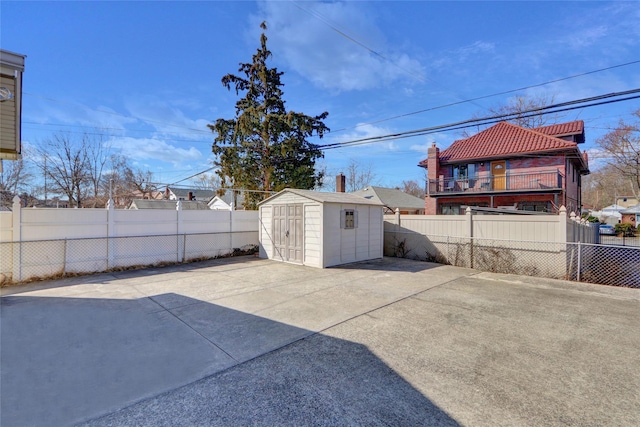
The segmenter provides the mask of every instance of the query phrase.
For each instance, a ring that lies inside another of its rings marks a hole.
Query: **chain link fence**
[[[594,244],[520,241],[447,236],[441,235],[423,235],[418,233],[398,231],[385,231],[385,255],[439,263],[499,273],[514,274],[579,281],[601,284],[640,288],[640,247],[598,245]]]
[[[146,266],[178,263],[222,257],[238,253],[254,253],[258,243],[258,231],[248,231],[246,232],[160,235],[48,240],[0,243],[0,283],[5,284],[38,279],[62,277],[71,275],[92,273]]]
[[[606,245],[627,246],[640,247],[640,235],[633,236],[629,236],[621,235],[623,236],[613,235],[600,235],[600,243]]]

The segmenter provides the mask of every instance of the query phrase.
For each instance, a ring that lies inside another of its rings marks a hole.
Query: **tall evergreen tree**
[[[236,94],[244,93],[244,97],[236,101],[236,116],[232,119],[219,119],[208,127],[216,134],[212,149],[223,187],[253,190],[245,193],[245,208],[251,209],[271,191],[279,191],[286,187],[308,189],[321,185],[323,174],[315,170],[315,161],[324,156],[316,145],[307,140],[315,134],[321,138],[328,130],[323,121],[328,115],[327,111],[314,117],[300,113],[286,110],[281,81],[282,72],[267,66],[267,61],[272,55],[266,46],[267,38],[263,31],[260,40],[260,47],[254,55],[252,63],[240,63],[239,72],[241,76],[229,74],[222,78],[222,84],[229,90],[234,87]],[[266,30],[266,23],[261,23],[261,29]]]

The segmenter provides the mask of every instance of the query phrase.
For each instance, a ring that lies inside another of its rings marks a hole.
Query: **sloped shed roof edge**
[[[287,192],[313,200],[320,203],[345,203],[376,206],[385,206],[381,203],[348,193],[324,192],[320,192],[311,190],[289,189],[285,189],[257,204],[259,206],[272,200]]]

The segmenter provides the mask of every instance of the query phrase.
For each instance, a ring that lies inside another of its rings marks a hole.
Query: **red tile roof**
[[[516,155],[568,150],[579,153],[576,143],[563,140],[535,130],[523,128],[506,122],[501,122],[471,137],[456,141],[448,148],[440,153],[439,158],[441,163],[455,163],[470,160],[475,161],[485,159],[509,157]],[[426,166],[426,159],[420,164]],[[553,125],[559,128],[564,125]]]
[[[575,121],[547,126],[533,129],[538,132],[543,133],[550,136],[558,137],[570,135],[581,134],[584,132],[584,122],[580,120]]]

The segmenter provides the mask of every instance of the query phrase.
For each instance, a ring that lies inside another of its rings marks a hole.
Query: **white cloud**
[[[446,149],[452,142],[458,138],[446,133],[433,133],[420,138],[424,140],[424,143],[414,144],[409,147],[410,150],[417,152],[426,157],[428,149],[435,143],[437,147],[441,150]]]
[[[187,149],[177,147],[169,144],[161,139],[149,138],[140,138],[125,137],[121,138],[115,138],[110,141],[113,148],[120,149],[123,154],[129,158],[142,161],[151,160],[157,160],[171,164],[175,167],[179,167],[183,169],[187,166],[202,159],[203,155],[199,150],[194,147],[190,147]]]
[[[322,88],[340,91],[361,90],[375,88],[396,80],[413,76],[422,80],[423,68],[419,62],[406,53],[390,48],[380,29],[376,27],[374,20],[365,9],[356,3],[304,3],[298,4],[287,2],[261,2],[262,15],[260,20],[265,19],[269,27],[267,33],[270,49],[277,56],[277,60],[284,60],[290,68],[309,79],[316,85]],[[353,41],[349,37],[377,52],[379,56]],[[342,35],[330,27],[330,25],[341,31]]]
[[[36,98],[32,100],[28,115],[22,119],[26,121],[33,121],[43,124],[70,125],[76,125],[84,127],[88,130],[93,129],[124,130],[126,125],[137,121],[133,118],[124,116],[118,113],[110,107],[100,106],[93,108],[82,104],[67,102],[52,103],[48,101],[42,101]]]
[[[186,116],[184,112],[176,106],[183,106],[194,105],[188,100],[171,100],[171,103],[155,96],[137,96],[127,100],[125,105],[131,115],[143,121],[154,128],[161,135],[172,135],[172,137],[177,137],[196,140],[209,137],[211,134],[207,127],[210,121],[203,119],[192,119]]]
[[[379,127],[371,124],[361,123],[356,125],[352,132],[342,134],[333,137],[331,142],[339,142],[354,141],[364,139],[377,137],[391,134],[392,132],[389,128]],[[393,151],[397,149],[397,146],[394,140],[389,140],[385,141],[375,142],[365,144],[361,146],[354,146],[354,148],[365,148],[369,150],[373,148],[388,151]]]

